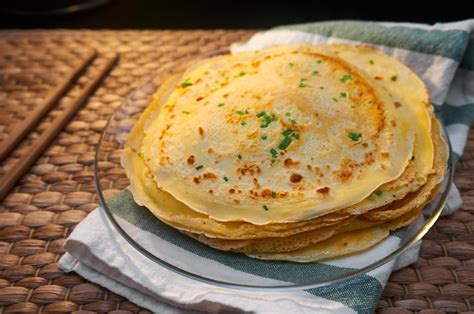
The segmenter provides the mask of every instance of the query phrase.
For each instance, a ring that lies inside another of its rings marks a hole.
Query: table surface
[[[92,168],[96,144],[109,116],[127,94],[143,81],[176,62],[181,62],[207,52],[228,47],[229,43],[247,40],[253,31],[198,31],[91,31],[87,30],[71,31],[65,30],[39,31],[0,31],[0,56],[6,52],[17,55],[14,70],[31,72],[34,68],[42,69],[36,58],[28,57],[28,53],[40,54],[42,50],[57,53],[93,49],[98,50],[99,56],[86,70],[85,74],[64,96],[56,107],[0,167],[0,174],[14,165],[15,160],[27,150],[29,144],[47,127],[54,116],[59,114],[66,104],[79,96],[81,89],[93,76],[95,69],[117,52],[120,56],[119,62],[43,155],[0,204],[0,309],[1,313],[55,311],[93,311],[121,313],[144,311],[124,298],[88,281],[73,273],[65,274],[58,269],[57,262],[62,254],[64,241],[78,223],[98,205],[93,179]],[[392,274],[379,303],[378,311],[407,313],[411,311],[471,311],[474,307],[474,171],[474,131],[471,130],[465,153],[457,167],[455,181],[462,194],[464,204],[461,210],[449,217],[441,218],[424,238],[419,258],[416,263]],[[39,87],[26,81],[9,85],[12,90],[0,88],[0,101],[13,105],[32,99],[41,100],[49,82],[46,78]],[[67,67],[70,62],[66,57],[62,66]],[[0,78],[5,70],[0,66]]]

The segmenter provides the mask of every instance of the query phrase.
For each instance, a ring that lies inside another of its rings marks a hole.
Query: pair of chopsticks
[[[80,95],[57,116],[53,119],[50,126],[45,130],[35,139],[33,144],[29,147],[19,159],[14,166],[7,170],[0,179],[0,200],[4,198],[7,194],[30,168],[83,104],[116,63],[119,55],[115,55],[102,64],[96,76],[85,86]],[[89,54],[72,70],[67,79],[50,92],[43,103],[37,107],[21,122],[21,126],[16,128],[7,138],[0,143],[0,161],[3,161],[8,155],[38,124],[41,120],[73,85],[80,76],[96,57],[96,51]]]

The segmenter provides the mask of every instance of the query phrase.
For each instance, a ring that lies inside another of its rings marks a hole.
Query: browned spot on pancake
[[[256,165],[252,164],[250,165],[246,164],[241,167],[237,168],[237,172],[241,174],[242,175],[247,175],[247,174],[252,176],[256,173],[260,173],[261,171],[260,167]]]
[[[193,181],[195,184],[199,184],[200,182],[200,177],[195,177],[194,176]]]
[[[236,193],[235,192],[235,189],[231,188],[230,190],[229,188],[229,193],[232,194]]]
[[[284,166],[287,167],[291,167],[299,164],[299,161],[291,159],[292,158],[286,158],[284,161]]]
[[[204,99],[206,97],[200,96],[196,98],[196,101],[200,101]]]
[[[189,165],[193,165],[195,161],[195,159],[194,155],[190,155],[187,159],[188,166]]]
[[[213,151],[213,150],[210,146],[207,151],[208,153],[212,153]]]
[[[209,179],[213,180],[217,179],[217,175],[213,173],[209,172],[205,172],[207,173],[203,173],[202,176],[203,179]]]
[[[237,204],[240,204],[240,201],[236,199],[232,200]]]
[[[320,188],[316,190],[316,192],[322,195],[328,195],[330,191],[330,188],[328,187],[323,187],[325,188]]]
[[[306,166],[308,170],[312,171],[313,169],[313,167],[309,164],[306,165]]]
[[[290,182],[294,183],[298,183],[302,181],[303,177],[299,174],[297,173],[293,173],[290,177]]]
[[[213,194],[213,190],[211,189],[209,190],[208,191],[209,194]]]
[[[265,189],[261,192],[261,196],[265,198],[268,197],[272,197],[272,191],[269,189]]]
[[[377,80],[383,80],[383,78],[379,76],[375,76],[374,79]]]
[[[253,178],[252,181],[256,188],[259,189],[260,188],[260,184],[259,184],[257,179],[255,178]]]
[[[198,130],[200,136],[204,136],[204,131],[202,127],[199,127]]]
[[[402,106],[400,102],[396,101],[397,102],[394,102],[395,109],[396,107],[397,109],[401,107]]]
[[[396,127],[397,125],[396,121],[395,120],[391,120],[390,123],[392,127]]]
[[[229,94],[227,93],[222,96],[224,98],[228,98]]]
[[[391,155],[387,152],[382,152],[381,155],[383,158],[387,158]]]
[[[363,143],[362,146],[366,148],[368,147],[368,143]]]

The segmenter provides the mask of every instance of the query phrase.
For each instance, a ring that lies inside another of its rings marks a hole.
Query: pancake
[[[308,219],[355,204],[371,194],[377,187],[400,176],[412,155],[414,137],[405,108],[396,108],[387,92],[382,88],[374,87],[370,78],[341,60],[314,52],[278,48],[262,52],[215,58],[187,74],[170,95],[158,114],[146,124],[141,152],[157,186],[194,210],[220,221],[245,221],[256,224],[299,221]],[[217,88],[213,83],[217,80],[221,82]]]
[[[240,252],[256,258],[309,262],[358,252],[373,246],[388,236],[391,231],[407,225],[418,216],[422,208],[436,196],[446,170],[447,152],[438,121],[434,117],[426,88],[419,78],[404,64],[371,47],[343,45],[290,45],[270,48],[257,52],[221,56],[199,61],[184,72],[177,73],[161,85],[152,102],[143,113],[127,139],[122,156],[122,164],[130,181],[130,189],[136,202],[146,207],[159,219],[200,242],[220,250]]]
[[[334,258],[351,254],[359,253],[372,247],[388,237],[391,231],[395,230],[407,225],[415,220],[419,215],[422,209],[418,209],[408,213],[391,222],[377,224],[366,228],[360,229],[350,230],[338,234],[324,241],[318,242],[312,245],[306,247],[300,250],[282,253],[247,253],[248,256],[260,259],[271,260],[279,260],[303,263],[314,262]]]

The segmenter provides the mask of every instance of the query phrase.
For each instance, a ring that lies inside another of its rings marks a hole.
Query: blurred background
[[[356,1],[264,1],[255,0],[251,1],[173,0],[58,0],[1,0],[0,5],[0,28],[110,28],[117,29],[158,28],[179,29],[239,28],[248,29],[267,28],[278,25],[315,21],[348,19],[386,21],[404,21],[424,23],[446,22],[474,17],[473,1],[431,1],[427,6],[412,0],[412,3],[403,5],[396,1],[379,1],[375,3]]]

